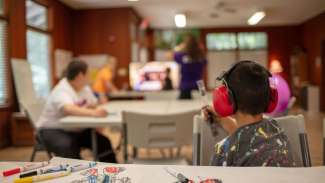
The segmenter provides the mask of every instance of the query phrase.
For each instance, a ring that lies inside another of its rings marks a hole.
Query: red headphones
[[[218,80],[223,82],[223,85],[219,87],[215,88],[214,92],[213,93],[213,103],[214,109],[221,117],[225,117],[229,116],[233,114],[237,111],[237,106],[234,95],[230,88],[228,86],[226,79],[237,66],[244,63],[253,62],[251,61],[242,61],[237,63],[233,66],[227,71],[222,73],[217,79]],[[278,93],[276,89],[271,85],[270,84],[269,101],[268,105],[265,110],[266,114],[272,112],[275,108],[277,104],[278,100]],[[269,76],[270,77],[272,77],[271,73],[265,69]]]

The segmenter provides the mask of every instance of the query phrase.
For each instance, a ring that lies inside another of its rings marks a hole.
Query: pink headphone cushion
[[[234,106],[232,102],[229,97],[229,93],[227,87],[223,85],[215,89],[213,93],[213,102],[214,110],[222,117],[226,117],[232,115],[234,112]]]

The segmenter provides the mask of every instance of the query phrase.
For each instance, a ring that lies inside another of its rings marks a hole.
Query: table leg
[[[123,151],[124,161],[126,164],[128,160],[127,147],[127,128],[126,123],[123,123],[122,128],[123,128],[122,130],[123,132],[124,144],[123,144],[124,146]]]
[[[91,129],[92,146],[92,150],[95,162],[96,160],[97,162],[98,158],[97,139],[96,133],[96,129]]]

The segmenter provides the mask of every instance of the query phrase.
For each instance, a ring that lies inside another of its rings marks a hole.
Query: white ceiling
[[[188,27],[219,27],[242,26],[247,26],[247,19],[257,10],[263,9],[266,13],[266,17],[257,26],[268,25],[292,25],[299,24],[312,17],[325,11],[325,0],[224,0],[221,2],[225,2],[225,7],[235,9],[237,13],[227,13],[223,8],[216,10],[215,5],[222,0],[140,0],[137,2],[129,2],[126,0],[60,0],[64,3],[76,9],[102,8],[121,7],[132,7],[143,17],[148,19],[152,27],[156,28],[175,27],[174,22],[174,14],[186,11]],[[211,18],[210,13],[216,13],[220,16],[216,18]]]

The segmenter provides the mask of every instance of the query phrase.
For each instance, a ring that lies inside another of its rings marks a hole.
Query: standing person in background
[[[189,34],[185,39],[185,41],[180,45],[182,45],[180,49],[174,55],[174,59],[180,66],[181,75],[181,79],[179,87],[180,91],[179,99],[192,99],[192,96],[191,91],[195,89],[197,89],[196,82],[197,81],[202,79],[203,71],[205,65],[206,65],[207,61],[202,50],[201,50],[197,41],[193,35]]]
[[[165,78],[163,82],[163,90],[173,90],[173,86],[172,81],[170,77],[171,68],[170,70],[169,66],[168,69],[167,67],[165,71],[166,75]]]
[[[108,63],[102,68],[101,68],[97,74],[92,86],[93,92],[94,90],[95,94],[99,99],[101,103],[107,102],[107,100],[106,95],[111,92],[114,92],[119,91],[113,82],[115,74],[116,63],[116,59],[115,57],[111,57]]]

